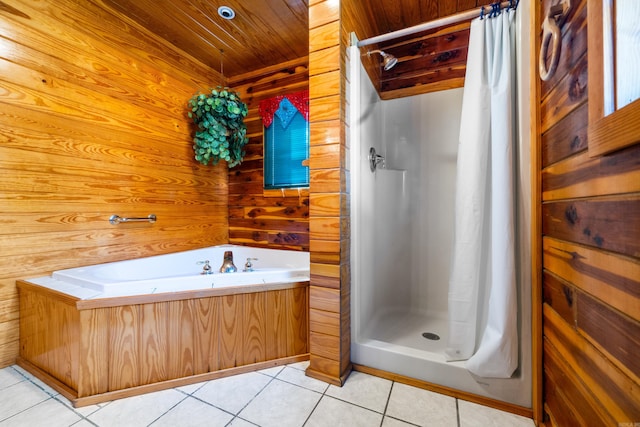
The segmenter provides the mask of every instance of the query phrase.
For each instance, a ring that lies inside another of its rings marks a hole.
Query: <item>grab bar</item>
[[[121,223],[130,222],[145,222],[154,223],[157,219],[155,214],[151,214],[146,217],[121,217],[115,214],[109,218],[109,222],[113,225],[116,225]]]

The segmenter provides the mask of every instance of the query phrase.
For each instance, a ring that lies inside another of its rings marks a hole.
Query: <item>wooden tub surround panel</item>
[[[61,393],[77,407],[109,400],[308,359],[308,282],[249,286],[238,288],[216,289],[93,300],[79,300],[25,281],[19,281],[21,320],[20,355],[17,363]]]

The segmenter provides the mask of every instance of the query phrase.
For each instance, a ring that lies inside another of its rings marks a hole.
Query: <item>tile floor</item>
[[[361,427],[450,426],[454,427],[481,426],[533,427],[533,420],[362,373],[353,372],[342,389],[305,376],[304,371],[309,362],[294,364],[191,385],[75,409],[71,407],[69,401],[16,365],[0,369],[0,426],[52,427],[57,426],[155,426],[193,426],[330,427]]]

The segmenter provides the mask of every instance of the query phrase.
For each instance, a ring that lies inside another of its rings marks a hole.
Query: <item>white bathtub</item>
[[[56,271],[49,277],[30,279],[28,281],[60,291],[82,299],[151,294],[247,285],[309,281],[309,252],[268,249],[231,245],[221,245],[212,247],[124,261],[107,263]],[[225,251],[232,251],[234,262],[238,271],[234,273],[219,273]],[[209,261],[214,273],[203,275],[203,261]],[[252,258],[253,271],[243,272],[247,258]]]

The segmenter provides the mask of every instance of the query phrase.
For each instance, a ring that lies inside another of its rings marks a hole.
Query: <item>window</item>
[[[307,162],[309,155],[308,93],[304,91],[264,100],[260,104],[260,112],[264,126],[264,189],[277,189],[309,187],[309,173]]]

